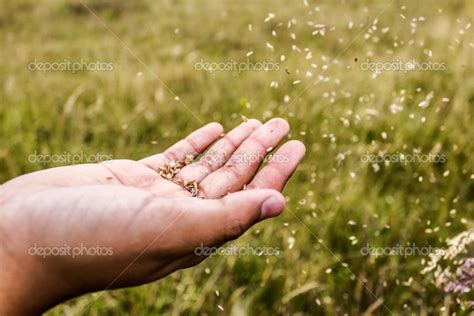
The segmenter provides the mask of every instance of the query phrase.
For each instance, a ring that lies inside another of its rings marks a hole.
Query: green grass
[[[276,115],[288,119],[293,129],[289,138],[302,140],[308,148],[306,157],[285,190],[289,205],[282,217],[256,226],[235,244],[282,248],[280,256],[214,257],[194,268],[172,274],[159,282],[136,288],[83,296],[55,308],[48,315],[76,314],[105,315],[111,314],[154,315],[158,313],[194,314],[362,314],[372,306],[375,314],[438,314],[443,305],[450,312],[458,310],[453,299],[434,287],[426,275],[420,275],[422,256],[398,256],[370,257],[361,255],[360,249],[368,244],[374,247],[390,247],[412,243],[418,246],[442,247],[446,238],[474,226],[472,114],[474,103],[473,28],[464,29],[473,17],[473,1],[319,1],[306,8],[302,2],[264,1],[84,1],[106,23],[108,30],[80,2],[9,0],[0,3],[0,76],[0,181],[54,165],[29,164],[28,156],[34,153],[105,153],[117,158],[137,159],[162,150],[206,122],[219,121],[228,129],[240,122],[243,115],[264,120]],[[253,50],[252,61],[278,61],[283,53],[286,57],[278,72],[216,72],[212,74],[195,70],[194,63],[202,59],[209,61],[245,60],[248,51]],[[445,62],[446,71],[383,72],[376,78],[359,68],[368,55],[374,61],[412,60]],[[418,148],[422,154],[441,153],[447,157],[444,163],[382,164],[377,172],[359,158],[367,152],[409,153]],[[61,61],[65,59],[114,62],[113,72],[51,72],[44,74],[27,70],[30,61]],[[309,21],[326,25],[325,36],[312,36]],[[426,109],[417,106],[432,90],[433,98]],[[403,112],[391,113],[390,105],[402,100]],[[375,18],[379,21],[368,39],[364,37]],[[422,15],[413,34],[409,23]],[[305,47],[313,52],[313,58],[307,61]],[[264,23],[269,12],[275,13],[276,18]],[[269,87],[272,80],[280,82],[277,90]],[[287,23],[293,17],[297,23],[288,30]],[[320,74],[328,79],[312,85]],[[199,117],[192,115],[173,93]],[[288,239],[295,238],[294,246],[289,250]],[[320,12],[307,13],[317,5]],[[302,52],[291,51],[294,43]],[[313,78],[305,77],[306,71],[312,71]],[[274,51],[266,47],[266,42],[272,43]],[[384,305],[374,304],[380,298]]]

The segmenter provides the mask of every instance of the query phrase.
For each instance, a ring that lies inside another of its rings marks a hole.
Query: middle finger
[[[177,175],[178,178],[183,179],[188,179],[195,180],[198,184],[207,176],[222,166],[230,157],[235,150],[258,128],[262,125],[261,122],[255,119],[249,119],[248,121],[244,122],[229,132],[222,138],[215,143],[198,161],[183,168]]]
[[[225,165],[205,178],[199,185],[202,195],[207,198],[218,198],[230,192],[234,192],[239,190],[252,179],[255,173],[266,155],[269,148],[276,146],[289,131],[289,126],[287,122],[280,118],[275,118],[270,120],[255,131],[242,143]]]

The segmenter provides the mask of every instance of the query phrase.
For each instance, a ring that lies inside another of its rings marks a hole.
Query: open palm
[[[220,124],[212,123],[197,130],[162,153],[138,161],[122,160],[49,169],[18,177],[0,186],[0,264],[5,267],[0,277],[10,282],[0,284],[0,312],[28,313],[42,311],[66,299],[88,292],[112,288],[138,285],[156,280],[176,270],[199,263],[204,257],[195,255],[195,249],[200,246],[218,246],[241,235],[251,226],[260,220],[278,215],[284,208],[284,199],[279,193],[303,156],[305,149],[301,142],[290,141],[281,146],[266,166],[257,172],[267,152],[277,145],[289,131],[289,125],[283,119],[273,119],[262,125],[258,120],[248,120],[221,137],[223,130]],[[60,254],[31,253],[32,246],[47,248],[66,246],[77,248],[105,247],[111,250],[107,255],[82,253],[75,256]],[[162,177],[169,166],[197,156],[197,160],[176,170],[172,177]],[[190,192],[188,183],[194,184],[198,191]],[[28,304],[24,303],[27,298],[36,297]]]

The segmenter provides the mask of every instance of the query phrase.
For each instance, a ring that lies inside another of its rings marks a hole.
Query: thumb
[[[283,211],[285,204],[285,200],[281,193],[275,190],[267,189],[261,189],[259,190],[250,190],[242,191],[228,195],[221,199],[224,206],[224,211],[227,211],[246,219],[245,221],[254,221],[249,226],[249,227],[258,221],[277,216]]]
[[[284,209],[285,201],[281,193],[277,191],[269,189],[255,189],[253,190],[246,190],[230,194],[221,199],[213,200],[205,200],[193,201],[193,206],[188,208],[193,211],[189,211],[185,217],[192,232],[193,230],[194,240],[206,245],[212,245],[221,244],[234,239],[240,236],[254,224],[265,219],[279,215]]]

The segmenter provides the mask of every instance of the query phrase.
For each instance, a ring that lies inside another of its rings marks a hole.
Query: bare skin
[[[257,222],[280,214],[284,208],[284,199],[280,192],[304,155],[305,147],[300,141],[288,141],[273,155],[280,158],[270,162],[256,173],[268,148],[276,147],[289,130],[288,124],[283,119],[273,119],[262,125],[258,120],[250,120],[241,124],[221,138],[223,127],[214,122],[197,130],[162,153],[138,161],[120,160],[97,164],[88,164],[48,169],[18,177],[0,186],[0,315],[28,315],[40,313],[67,299],[95,291],[140,285],[157,280],[177,270],[196,265],[206,257],[196,255],[195,248],[202,246],[214,247],[236,238]],[[160,167],[174,160],[184,160],[187,154],[195,156],[208,149],[208,154],[180,170],[176,178],[197,180],[201,197],[194,197],[183,187],[159,176]],[[108,255],[32,255],[30,251],[34,245],[42,247],[101,247],[109,249]]]

